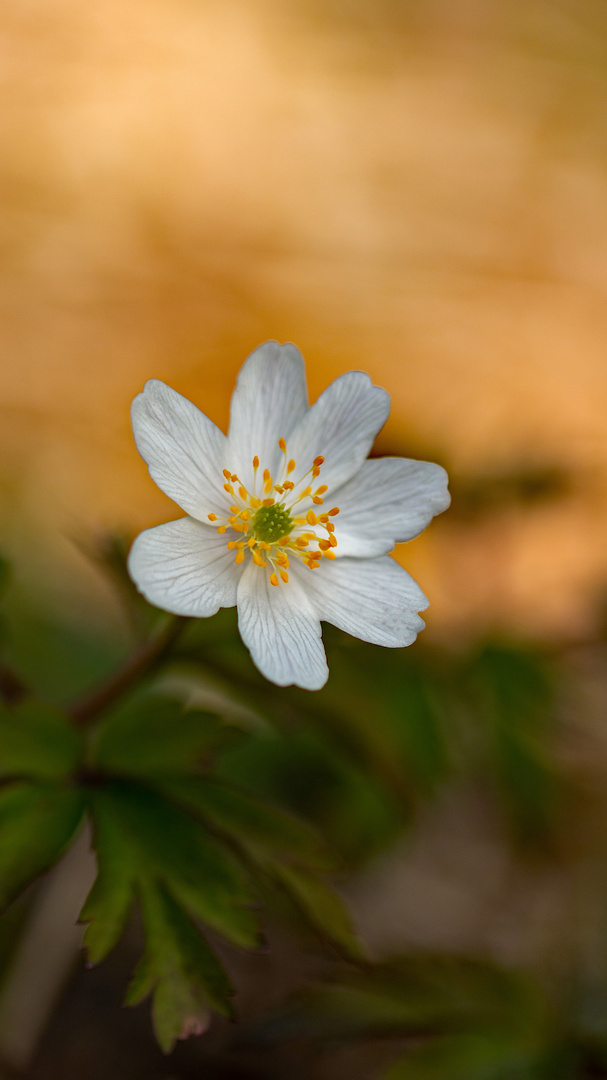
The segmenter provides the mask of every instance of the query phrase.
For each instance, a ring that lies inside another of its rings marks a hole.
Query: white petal
[[[138,589],[152,604],[178,615],[205,617],[215,614],[220,607],[235,606],[238,580],[243,569],[234,563],[234,552],[227,549],[225,535],[219,536],[216,530],[191,518],[187,517],[146,530],[137,537],[131,549],[128,560],[128,570]]]
[[[268,468],[275,479],[277,470],[282,463],[282,453],[278,447],[278,440],[282,437],[287,441],[293,430],[309,409],[303,359],[298,349],[292,344],[281,345],[274,341],[268,341],[257,348],[246,360],[239,374],[231,402],[229,436],[230,445],[234,453],[235,468],[246,487],[250,487],[253,481],[252,460],[255,455],[259,456],[261,469]]]
[[[319,620],[304,590],[295,577],[291,576],[289,582],[275,587],[270,584],[268,571],[249,562],[240,579],[238,590],[238,617],[240,634],[251,653],[253,661],[266,678],[281,686],[292,684],[311,690],[320,689],[329,678]]]
[[[324,391],[297,427],[289,442],[289,456],[296,460],[297,466],[294,478],[311,466],[315,457],[322,456],[326,459],[318,482],[329,486],[330,492],[326,498],[332,498],[332,489],[345,482],[358,471],[369,452],[375,437],[387,419],[390,408],[390,398],[386,391],[373,385],[369,376],[362,372],[352,371],[339,377]]]
[[[131,414],[134,434],[138,450],[148,465],[150,474],[161,489],[188,513],[200,520],[205,520],[208,513],[224,514],[228,499],[223,488],[223,468],[229,467],[227,439],[215,424],[187,399],[159,380],[150,380],[132,403]]]
[[[444,469],[436,464],[400,458],[382,458],[367,461],[349,482],[337,491],[331,493],[331,501],[340,507],[340,515],[334,519],[338,544],[335,552],[337,556],[371,557],[383,554],[391,550],[397,542],[407,541],[418,535],[429,523],[433,516],[445,510],[449,506],[450,498],[447,488],[448,478]]]
[[[386,647],[400,647],[410,645],[425,625],[417,613],[428,606],[428,601],[413,578],[388,555],[373,559],[345,559],[323,562],[317,570],[309,570],[304,566],[291,567],[298,579],[302,581],[320,619],[329,622],[353,636],[368,642]]]

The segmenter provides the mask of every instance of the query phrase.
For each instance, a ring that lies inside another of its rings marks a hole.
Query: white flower
[[[150,380],[132,404],[132,420],[136,443],[153,479],[189,516],[144,531],[135,541],[129,556],[129,571],[138,588],[152,604],[179,615],[205,617],[237,604],[240,634],[260,672],[278,685],[296,684],[310,690],[322,688],[329,674],[319,625],[322,619],[363,640],[388,647],[409,646],[425,624],[417,613],[429,603],[412,577],[387,554],[397,542],[410,540],[449,504],[446,471],[434,464],[398,458],[365,460],[389,412],[389,395],[356,370],[338,377],[309,408],[303,359],[296,347],[270,341],[257,348],[243,364],[232,399],[228,437],[188,400],[158,380]]]

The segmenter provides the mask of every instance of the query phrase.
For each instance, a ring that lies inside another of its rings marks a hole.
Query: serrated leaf
[[[0,708],[0,776],[23,778],[60,779],[69,775],[76,769],[83,752],[83,737],[61,710],[45,703],[27,700],[11,708]]]
[[[343,903],[336,893],[316,878],[294,867],[283,865],[274,867],[274,875],[286,889],[311,925],[345,953],[349,958],[360,959],[364,957],[363,949],[354,932],[348,912]]]
[[[129,881],[131,893],[141,882],[160,881],[185,908],[234,943],[246,947],[259,945],[259,926],[250,906],[253,898],[242,873],[232,856],[220,843],[206,834],[201,826],[167,799],[141,785],[115,781],[95,793],[92,799],[93,814],[99,845],[99,877],[84,911],[100,911],[107,929],[87,932],[87,941],[92,940],[96,955],[105,948],[104,939],[112,940],[125,910],[127,903],[124,893],[119,895],[117,881]]]
[[[42,872],[56,862],[73,836],[82,818],[83,798],[80,792],[74,789],[46,784],[14,783],[0,791],[0,908],[4,907],[24,888]]]
[[[204,758],[215,751],[223,726],[216,716],[200,710],[185,710],[180,702],[148,694],[115,712],[98,733],[95,743],[93,761],[98,768],[111,773],[137,777],[181,775],[196,772]]]
[[[117,944],[127,924],[134,901],[134,892],[139,853],[126,834],[111,807],[100,793],[93,792],[90,798],[93,826],[93,846],[97,855],[98,875],[79,915],[79,922],[88,923],[84,936],[84,942],[91,964],[99,963]]]
[[[169,1052],[177,1039],[202,1032],[207,1027],[209,1006],[225,1016],[233,1016],[231,1000],[233,990],[227,975],[213,952],[177,903],[164,889],[147,884],[139,890],[146,936],[146,950],[129,988],[126,999],[126,1004],[136,1004],[149,994],[153,994],[152,1012],[155,1032],[159,1043],[165,1052]]]
[[[253,859],[264,864],[284,859],[314,870],[329,871],[334,863],[317,834],[303,821],[282,808],[263,801],[229,784],[206,778],[184,778],[177,781],[164,783],[161,788],[187,808],[199,815],[215,829],[232,838],[234,842],[242,846]]]

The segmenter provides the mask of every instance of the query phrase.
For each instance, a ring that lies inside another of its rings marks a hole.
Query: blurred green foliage
[[[392,651],[368,646],[326,626],[324,635],[332,675],[319,693],[274,687],[259,676],[238,636],[234,610],[187,624],[161,665],[101,709],[87,725],[76,724],[79,698],[92,683],[110,678],[118,663],[162,632],[164,617],[136,595],[124,570],[125,544],[109,540],[100,553],[125,605],[128,634],[105,644],[64,621],[56,628],[34,611],[29,634],[27,604],[13,621],[10,603],[4,625],[5,703],[0,709],[0,897],[5,911],[0,928],[18,925],[24,905],[14,900],[60,857],[89,818],[99,873],[81,914],[90,963],[98,964],[116,947],[137,909],[144,929],[143,953],[126,995],[131,1005],[150,995],[156,1036],[165,1051],[178,1039],[206,1029],[211,1011],[232,1018],[237,985],[224,968],[222,939],[243,950],[259,949],[268,919],[305,932],[336,971],[328,983],[318,983],[282,1010],[246,1029],[255,1046],[305,1039],[319,1058],[357,1040],[396,1040],[390,1063],[377,1073],[387,1080],[537,1080],[607,1075],[607,1021],[595,1021],[602,984],[561,993],[533,972],[507,970],[489,960],[417,955],[371,964],[329,879],[344,879],[414,827],[420,810],[455,786],[481,791],[501,819],[513,851],[549,854],[561,828],[565,782],[556,755],[561,664],[545,650],[507,641],[461,642],[457,648],[419,642],[413,649]]]

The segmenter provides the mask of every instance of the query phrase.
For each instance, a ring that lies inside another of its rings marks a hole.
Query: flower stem
[[[174,616],[166,622],[161,630],[133,652],[122,667],[106,681],[86,695],[68,709],[74,724],[85,725],[93,720],[110,705],[138,683],[141,678],[156,669],[166,657],[184,627],[190,620],[184,617]]]

